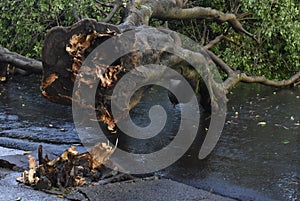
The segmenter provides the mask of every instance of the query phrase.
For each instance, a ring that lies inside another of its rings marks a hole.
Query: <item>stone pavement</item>
[[[73,192],[66,197],[73,200],[115,201],[181,201],[196,201],[200,200],[209,201],[233,201],[233,199],[227,198],[202,190],[174,181],[166,179],[159,179],[155,180],[142,180],[134,182],[122,182],[103,185],[84,187],[80,187],[77,192]]]
[[[166,179],[139,179],[132,181],[113,183],[102,185],[87,186],[83,187],[78,187],[64,198],[60,198],[56,195],[48,194],[44,192],[35,190],[22,184],[20,184],[14,179],[22,173],[16,171],[1,167],[4,164],[11,164],[7,167],[13,167],[16,169],[24,168],[25,160],[28,156],[22,155],[22,150],[11,150],[1,147],[0,146],[0,201],[14,201],[18,200],[23,201],[56,201],[75,200],[82,201],[86,200],[91,201],[167,201],[195,201],[199,200],[210,201],[233,201],[233,199],[224,197],[174,181]],[[22,167],[15,168],[14,166],[20,166]]]

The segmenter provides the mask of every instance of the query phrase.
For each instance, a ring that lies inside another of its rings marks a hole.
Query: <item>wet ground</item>
[[[227,121],[220,140],[213,153],[206,160],[199,160],[197,156],[201,145],[201,139],[196,139],[189,152],[176,163],[164,170],[158,171],[156,175],[167,178],[233,198],[237,198],[241,200],[287,200],[296,201],[300,197],[299,184],[299,169],[300,165],[299,156],[300,114],[300,89],[279,89],[251,84],[240,84],[229,96]],[[9,147],[24,150],[35,150],[39,144],[43,144],[45,149],[58,155],[67,147],[73,144],[80,144],[80,140],[74,128],[71,108],[51,103],[43,98],[39,92],[39,78],[32,76],[28,77],[17,77],[4,84],[0,82],[0,146]],[[119,144],[125,149],[135,152],[150,152],[161,148],[172,140],[178,128],[177,124],[180,119],[180,105],[174,108],[168,101],[166,94],[160,89],[152,89],[135,110],[131,112],[134,122],[139,125],[149,125],[148,110],[152,104],[162,104],[167,111],[168,115],[167,124],[159,135],[148,141],[139,141],[121,137]],[[85,151],[82,146],[80,150]]]
[[[0,145],[5,147],[26,150],[35,150],[40,143],[52,150],[59,156],[63,149],[70,146],[70,144],[81,144],[72,122],[72,113],[71,108],[52,103],[42,97],[39,91],[40,78],[33,75],[26,77],[15,77],[6,83],[0,83]]]
[[[227,121],[220,140],[214,151],[208,159],[204,161],[200,161],[192,154],[197,152],[197,145],[190,152],[190,156],[184,158],[171,167],[161,172],[165,177],[169,177],[187,184],[208,190],[212,189],[220,194],[227,195],[244,200],[298,200],[300,195],[299,184],[300,159],[299,152],[300,128],[299,124],[300,118],[300,90],[279,90],[269,87],[254,85],[248,85],[244,84],[233,90],[233,93],[229,97]]]

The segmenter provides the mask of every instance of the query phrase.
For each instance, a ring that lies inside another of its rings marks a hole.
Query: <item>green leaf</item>
[[[263,126],[267,124],[267,122],[263,121],[260,122],[259,121],[257,125],[263,125]]]
[[[289,144],[290,142],[290,141],[286,139],[281,142],[284,144]]]

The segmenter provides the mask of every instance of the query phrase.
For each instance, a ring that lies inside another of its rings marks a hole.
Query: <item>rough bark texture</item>
[[[166,20],[171,19],[197,19],[202,18],[214,20],[223,23],[229,23],[235,31],[245,34],[257,41],[252,33],[245,30],[234,14],[226,14],[214,9],[198,7],[192,8],[184,8],[183,0],[133,0],[125,6],[127,15],[123,23],[118,26],[96,21],[92,19],[84,19],[69,27],[56,27],[50,30],[45,39],[42,54],[42,62],[27,58],[21,55],[9,51],[5,48],[0,46],[0,81],[6,79],[6,63],[30,72],[43,73],[43,77],[40,89],[44,97],[53,102],[66,105],[74,104],[90,111],[96,111],[97,117],[96,121],[105,122],[109,130],[113,130],[118,122],[138,103],[147,87],[140,88],[131,98],[129,104],[125,103],[132,89],[140,80],[147,81],[153,78],[158,79],[165,74],[165,70],[157,65],[165,65],[175,70],[188,80],[195,93],[199,93],[200,76],[191,65],[198,66],[201,73],[207,78],[206,87],[211,96],[211,107],[220,113],[226,113],[219,108],[225,108],[220,99],[224,99],[223,86],[228,91],[239,82],[256,82],[276,87],[294,85],[300,85],[300,71],[287,80],[279,81],[269,80],[262,76],[251,76],[233,69],[224,62],[209,49],[226,37],[221,35],[204,47],[199,49],[187,46],[176,33],[166,29],[158,29],[154,31],[148,26],[151,18]],[[86,182],[85,178],[97,180],[104,178],[103,165],[108,162],[108,157],[114,152],[113,148],[99,143],[88,152],[83,154],[78,154],[74,147],[67,150],[59,157],[50,161],[47,156],[43,157],[42,147],[39,148],[38,167],[35,158],[29,157],[29,170],[24,172],[22,177],[17,180],[38,189],[49,189],[56,187],[63,189],[67,187],[81,185]],[[112,116],[111,101],[114,88],[120,79],[126,74],[135,69],[134,77],[129,84],[120,86],[121,90],[116,96],[122,106],[117,116]],[[213,78],[215,73],[207,67],[215,64],[229,76],[223,83],[216,83]],[[115,48],[104,51],[92,53],[95,48],[105,43],[110,38]],[[133,31],[129,39],[133,41],[133,45],[128,47],[117,40],[121,35]],[[108,64],[105,59],[117,54],[127,48],[134,50]],[[175,43],[177,51],[186,58],[190,58],[191,63],[187,63],[182,57],[171,54],[167,51],[174,48]],[[90,96],[89,92],[91,88],[95,89],[95,102],[89,102],[84,98]],[[118,8],[125,5],[119,1],[114,7],[113,12],[103,21],[109,21]],[[160,47],[159,50],[146,49],[154,46]],[[89,116],[82,115],[83,120],[90,119]],[[148,67],[154,67],[156,71],[150,71]],[[141,46],[143,51],[138,51]],[[89,61],[85,63],[87,56]]]
[[[159,41],[158,44],[167,42],[176,44],[181,47],[182,43],[179,37],[171,31],[160,29],[159,33],[153,34],[148,26],[150,18],[165,19],[180,19],[203,18],[214,20],[223,23],[229,23],[236,31],[246,35],[256,40],[253,34],[244,29],[242,25],[234,14],[226,14],[214,9],[198,7],[192,8],[184,8],[184,4],[182,0],[133,0],[131,3],[115,5],[115,9],[111,14],[113,15],[118,7],[122,6],[126,7],[127,16],[122,24],[118,26],[97,22],[91,19],[82,20],[70,27],[57,27],[52,29],[47,35],[45,40],[42,54],[43,66],[43,78],[41,86],[41,91],[44,96],[51,101],[62,104],[69,105],[73,102],[82,105],[82,97],[76,96],[86,89],[97,86],[96,101],[95,105],[85,105],[86,108],[96,109],[98,113],[97,119],[106,122],[111,130],[117,120],[123,116],[112,118],[110,108],[110,100],[113,88],[117,81],[126,73],[140,65],[151,64],[162,64],[170,66],[187,78],[196,93],[199,92],[199,77],[195,71],[186,63],[180,58],[167,54],[163,51],[153,51],[142,53],[135,51],[120,58],[111,64],[102,63],[98,60],[96,68],[91,68],[88,65],[82,66],[85,59],[96,47],[108,39],[117,37],[122,34],[132,30],[144,40],[146,44],[152,41]],[[203,64],[202,57],[208,63],[212,61],[223,70],[229,77],[222,83],[227,91],[240,82],[256,82],[277,87],[281,86],[298,85],[300,82],[300,71],[287,80],[279,81],[275,81],[269,80],[262,76],[249,76],[244,73],[236,71],[225,63],[209,49],[227,37],[219,36],[208,44],[202,50],[192,51],[188,48],[182,48],[177,51],[192,58],[193,62],[199,64]],[[36,72],[41,72],[42,66],[41,62],[30,59],[18,54],[10,52],[6,49],[0,46],[0,61],[14,65],[27,71]],[[133,97],[130,106],[123,111],[125,113],[137,104],[145,88],[143,88]],[[74,82],[83,70],[85,75],[83,79],[77,79],[76,84],[80,84],[83,87],[74,92],[75,96],[72,97]],[[220,97],[220,92],[217,87],[213,88],[216,83],[208,83],[207,87],[210,93]],[[148,79],[152,76],[160,77],[165,72],[159,71],[150,75],[140,69],[139,73]],[[104,58],[115,53],[102,51],[100,56]],[[122,44],[116,43],[115,48],[116,53],[122,50]],[[206,68],[202,68],[203,74],[210,76],[214,76]],[[217,108],[219,104],[213,101],[217,99],[212,96],[212,105]],[[133,34],[131,39],[135,40],[136,35]],[[95,80],[102,80],[98,85]],[[166,50],[171,47],[164,47]],[[109,15],[107,20],[112,17]],[[100,55],[94,55],[95,58]]]
[[[119,32],[118,28],[115,26],[103,23],[98,23],[94,20],[90,19],[85,19],[75,24],[71,27],[57,27],[52,29],[46,36],[42,53],[43,69],[43,78],[41,87],[41,91],[44,96],[51,101],[61,104],[70,105],[72,101],[71,100],[76,73],[87,55],[96,47],[104,41]]]
[[[43,95],[48,99],[54,102],[62,104],[71,104],[71,102],[79,104],[83,107],[97,111],[97,118],[107,124],[110,131],[114,128],[117,121],[128,114],[129,110],[133,108],[139,101],[143,92],[147,87],[140,88],[132,98],[127,108],[124,97],[130,96],[130,90],[140,79],[145,81],[153,79],[159,80],[160,77],[164,76],[164,69],[158,67],[154,72],[139,66],[154,64],[166,65],[180,72],[189,82],[196,92],[199,87],[199,76],[194,69],[189,66],[183,59],[175,55],[169,54],[166,50],[175,48],[174,43],[178,45],[177,50],[187,58],[189,58],[194,65],[198,66],[205,76],[210,77],[214,77],[207,67],[213,63],[203,49],[195,52],[181,47],[182,42],[177,35],[168,30],[162,29],[153,30],[150,26],[135,27],[133,32],[128,37],[133,41],[131,48],[117,40],[113,42],[115,44],[113,49],[105,51],[98,52],[93,55],[89,54],[92,50],[103,42],[112,37],[118,38],[120,34],[118,27],[102,23],[98,23],[91,19],[85,19],[68,28],[59,27],[51,30],[47,36],[43,50],[43,54],[44,76],[41,88]],[[117,82],[124,75],[134,69],[137,71],[134,79],[131,80],[130,86],[123,86],[122,93],[118,96],[122,100],[118,101],[124,106],[118,116],[112,117],[110,98]],[[85,92],[94,87],[97,88],[95,105],[83,103]],[[127,48],[134,50],[134,51],[119,58],[111,63],[106,63],[105,58],[117,55]],[[211,93],[217,96],[221,95],[220,87],[213,87],[217,83],[209,83],[207,87]],[[93,58],[89,65],[82,65],[87,55]],[[146,47],[159,47],[158,50],[150,50],[144,51]],[[74,82],[81,87],[73,90]],[[214,107],[219,107],[217,102],[213,101]],[[207,79],[213,82],[213,79]],[[213,98],[214,101],[219,98]]]
[[[229,66],[217,56],[212,52],[208,49],[210,48],[217,43],[225,38],[226,37],[220,36],[219,36],[209,44],[208,45],[204,47],[211,58],[215,63],[218,66],[228,75],[227,79],[224,82],[224,88],[228,91],[235,86],[240,82],[251,83],[259,83],[264,85],[277,87],[292,86],[297,87],[300,83],[300,70],[288,79],[286,80],[282,80],[278,81],[270,80],[263,76],[248,75],[245,73],[238,71],[240,70],[235,70]]]
[[[90,19],[86,19],[79,22],[70,27],[58,27],[51,30],[47,35],[44,45],[42,57],[44,70],[43,69],[44,76],[41,87],[42,94],[48,99],[54,102],[62,104],[70,105],[72,101],[84,107],[97,111],[97,116],[98,120],[105,122],[110,130],[114,128],[116,122],[138,103],[145,88],[140,89],[136,95],[132,98],[129,106],[117,117],[112,118],[110,100],[115,85],[122,76],[133,69],[137,69],[141,78],[148,79],[161,76],[165,73],[159,69],[152,75],[138,67],[147,64],[164,64],[176,70],[186,77],[197,94],[199,87],[199,77],[192,68],[180,58],[166,53],[166,51],[153,51],[147,52],[134,51],[109,64],[97,58],[105,58],[118,53],[122,51],[124,47],[116,41],[114,50],[107,51],[103,51],[92,56],[95,60],[89,65],[82,65],[87,57],[92,51],[96,47],[108,39],[113,39],[129,31],[134,30],[134,34],[131,35],[131,40],[135,41],[135,49],[142,43],[136,40],[137,34],[143,42],[142,47],[154,45],[152,41],[159,41],[156,45],[176,43],[180,48],[183,43],[178,36],[169,30],[161,29],[154,34],[148,25],[150,18],[169,19],[206,18],[229,23],[235,30],[254,38],[252,34],[245,30],[234,14],[225,14],[219,11],[213,9],[200,7],[189,9],[184,9],[181,1],[169,0],[156,1],[144,0],[139,0],[127,5],[127,16],[123,24],[116,26],[104,23],[100,23]],[[278,82],[270,81],[263,77],[252,77],[242,73],[237,72],[230,67],[208,49],[223,39],[223,36],[219,36],[202,50],[196,50],[192,51],[181,47],[178,51],[192,59],[193,63],[199,66],[205,66],[210,63],[215,63],[228,74],[228,78],[224,83],[224,87],[228,90],[239,82],[258,82],[269,85],[276,86],[285,86],[297,82],[300,78],[300,72],[287,81]],[[208,79],[207,87],[211,95],[216,96],[211,98],[213,107],[219,108],[218,97],[222,97],[221,87],[214,87],[223,83],[213,83],[214,79]],[[88,89],[93,87],[97,88],[95,105],[87,104],[83,104],[82,94]],[[210,78],[215,75],[206,68],[201,68],[201,72]],[[75,82],[82,87],[75,89],[73,97],[73,88],[76,77],[81,77]],[[160,48],[166,50],[171,47],[167,45]],[[128,89],[124,86],[124,95]]]
[[[1,63],[5,63],[10,64],[17,67],[22,69],[26,71],[37,73],[42,73],[43,66],[41,61],[39,61],[29,58],[23,56],[14,52],[11,52],[7,49],[1,46],[0,47],[0,59]]]

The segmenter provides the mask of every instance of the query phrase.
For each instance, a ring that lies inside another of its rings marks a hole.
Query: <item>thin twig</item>
[[[110,21],[115,14],[123,5],[123,4],[120,0],[118,3],[117,1],[115,5],[114,6],[114,7],[110,13],[108,14],[106,18],[101,21],[106,23]]]
[[[225,71],[228,75],[234,72],[234,70],[222,60],[212,52],[211,51],[206,49],[206,51],[210,57],[214,62],[218,66]]]
[[[73,15],[76,21],[80,21],[81,19],[78,14],[75,8],[73,8]]]
[[[100,5],[105,7],[109,7],[113,8],[114,6],[114,4],[110,3],[105,3],[98,0],[95,0],[96,3],[100,4]]]
[[[211,41],[206,45],[203,47],[208,50],[209,49],[210,49],[215,45],[224,39],[226,37],[223,35],[219,35],[221,36],[217,36],[214,40]]]

